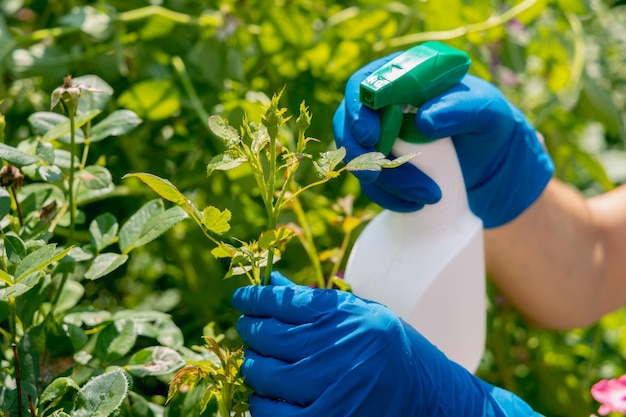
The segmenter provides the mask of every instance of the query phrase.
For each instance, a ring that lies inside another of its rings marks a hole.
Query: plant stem
[[[525,0],[499,15],[490,17],[485,21],[456,28],[451,30],[424,32],[420,32],[398,37],[388,40],[379,41],[375,43],[373,47],[374,51],[380,52],[389,49],[399,48],[417,44],[425,41],[442,40],[447,40],[461,37],[471,33],[480,32],[499,26],[513,19],[523,12],[529,9],[533,6],[538,3],[538,0]]]
[[[332,286],[332,279],[335,278],[342,263],[343,258],[345,257],[352,233],[351,231],[346,231],[339,250],[338,258],[337,256],[337,262],[334,263],[332,270],[329,276],[329,287]]]
[[[24,227],[24,222],[23,215],[22,213],[20,204],[17,197],[17,193],[15,188],[16,187],[12,186],[10,188],[11,194],[15,203],[19,221],[20,227]]]
[[[315,273],[317,284],[319,288],[324,288],[325,286],[324,276],[320,260],[314,243],[312,231],[304,210],[300,202],[299,198],[296,197],[291,199],[292,201],[292,208],[297,218],[303,233],[303,239],[301,242],[304,249],[308,256]]]
[[[171,60],[172,65],[176,71],[188,96],[191,101],[192,106],[199,118],[202,124],[210,131],[208,124],[209,115],[204,108],[198,95],[188,74],[183,60],[178,56],[174,56]]]
[[[22,417],[23,415],[22,406],[23,408],[22,401],[22,388],[21,373],[19,357],[17,346],[14,341],[11,345],[14,354],[15,366],[15,373],[17,393],[17,406],[18,408],[17,413],[18,417]]]
[[[14,297],[10,297],[8,302],[9,306],[9,321],[11,338],[11,342],[13,345],[16,341],[17,337],[16,331],[17,327],[17,320],[16,303]]]
[[[222,387],[222,397],[220,401],[218,401],[218,409],[221,417],[230,417],[231,414],[229,404],[231,400],[231,388],[229,383],[225,383]]]
[[[267,189],[266,198],[267,196],[266,207],[268,218],[268,230],[272,230],[276,228],[278,214],[280,209],[274,205],[274,198],[277,172],[276,163],[277,151],[276,144],[278,133],[278,128],[273,126],[268,128],[268,133],[270,138],[269,149],[269,168]],[[267,262],[265,270],[265,276],[263,282],[264,285],[269,285],[271,277],[274,255],[273,247],[268,247],[268,253]]]

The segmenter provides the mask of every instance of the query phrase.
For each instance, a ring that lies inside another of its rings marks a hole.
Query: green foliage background
[[[66,75],[97,74],[116,91],[106,111],[129,108],[144,120],[131,134],[97,143],[117,186],[109,200],[86,207],[87,219],[104,210],[122,219],[154,197],[150,190],[131,180],[120,180],[128,172],[150,172],[168,179],[197,203],[232,210],[233,235],[243,239],[254,237],[265,227],[261,199],[251,191],[251,177],[239,169],[206,177],[206,164],[223,146],[206,128],[209,114],[221,114],[237,126],[245,113],[251,120],[260,117],[259,101],[285,87],[282,104],[294,113],[304,98],[314,118],[309,134],[321,140],[315,147],[320,152],[334,147],[330,122],[348,77],[359,67],[376,58],[426,40],[441,40],[472,54],[472,72],[497,84],[543,133],[557,167],[557,176],[589,194],[602,192],[626,180],[625,126],[626,104],[626,8],[621,1],[595,0],[449,1],[240,0],[109,0],[6,0],[0,4],[0,109],[6,120],[5,144],[13,145],[34,135],[27,120],[30,113],[50,110],[50,95]],[[625,311],[618,310],[590,328],[558,333],[546,332],[527,326],[492,287],[487,352],[479,373],[488,381],[514,391],[547,416],[587,416],[597,408],[587,392],[598,378],[618,376],[626,372]],[[205,325],[213,321],[227,343],[236,344],[229,294],[243,281],[222,281],[227,265],[212,258],[207,241],[191,222],[182,222],[156,242],[137,250],[124,268],[102,280],[85,283],[84,303],[111,311],[150,308],[170,313],[190,344],[198,344]],[[332,206],[340,196],[354,195],[354,211],[377,210],[360,195],[357,180],[345,175],[302,199],[320,252],[340,246],[342,234],[335,225],[341,220]],[[277,267],[300,282],[309,282],[311,274],[302,248],[293,243]],[[145,382],[143,396],[156,403],[165,395],[162,381]]]

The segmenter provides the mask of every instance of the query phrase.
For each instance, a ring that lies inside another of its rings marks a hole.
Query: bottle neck
[[[392,153],[397,156],[415,153],[415,157],[409,161],[434,180],[441,189],[442,197],[440,201],[434,204],[425,206],[421,210],[405,214],[403,222],[409,222],[420,227],[436,227],[440,225],[458,222],[468,216],[473,216],[469,208],[464,181],[454,146],[450,138],[446,138],[425,143],[411,143],[398,139],[393,146]]]

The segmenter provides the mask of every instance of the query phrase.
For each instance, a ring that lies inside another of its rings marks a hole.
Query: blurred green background
[[[122,220],[155,195],[137,182],[120,180],[125,173],[143,171],[167,178],[199,206],[210,204],[233,211],[233,235],[241,239],[254,238],[265,225],[261,199],[251,191],[251,178],[240,170],[206,176],[206,164],[223,146],[206,128],[209,114],[223,114],[236,127],[245,113],[251,120],[260,117],[260,101],[285,87],[282,104],[295,114],[302,99],[310,108],[314,120],[308,134],[320,140],[312,150],[323,151],[334,147],[331,125],[333,112],[341,99],[346,79],[358,68],[376,58],[427,40],[440,40],[470,53],[473,61],[471,72],[498,85],[544,135],[557,167],[556,175],[591,196],[626,181],[625,125],[626,101],[626,7],[623,1],[575,0],[500,1],[496,0],[333,1],[329,0],[153,0],[3,0],[0,6],[0,110],[7,120],[5,143],[13,145],[33,135],[27,118],[34,112],[50,110],[50,94],[67,75],[96,74],[112,86],[115,93],[106,111],[128,107],[144,120],[131,134],[96,144],[117,184],[111,199],[83,208],[87,213],[109,211]],[[593,327],[565,332],[545,332],[525,324],[495,288],[490,288],[488,349],[478,374],[488,381],[514,391],[547,416],[587,416],[598,408],[589,395],[589,387],[600,378],[619,376],[625,372],[626,339],[624,310],[613,312]],[[222,281],[227,265],[211,257],[209,243],[189,220],[178,225],[159,240],[135,252],[126,267],[101,280],[87,283],[83,303],[112,311],[123,308],[152,308],[170,313],[190,344],[198,344],[204,325],[213,321],[230,343],[237,343],[232,327],[236,316],[229,303],[230,294],[243,280]],[[333,206],[341,197],[354,196],[354,213],[379,210],[360,195],[358,183],[352,176],[344,176],[306,195],[302,201],[320,253],[331,259],[344,234],[336,227],[343,217]],[[276,267],[300,282],[307,282],[311,274],[303,249],[294,241]],[[313,169],[302,173],[302,180],[314,175]],[[284,222],[295,220],[286,212]]]

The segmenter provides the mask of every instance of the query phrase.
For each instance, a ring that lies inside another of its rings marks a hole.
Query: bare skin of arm
[[[603,315],[626,304],[626,186],[622,186],[602,195],[587,199],[566,184],[553,179],[536,202],[515,220],[501,227],[485,231],[487,270],[493,281],[530,322],[542,327],[553,329],[567,329],[586,326],[596,321]]]

